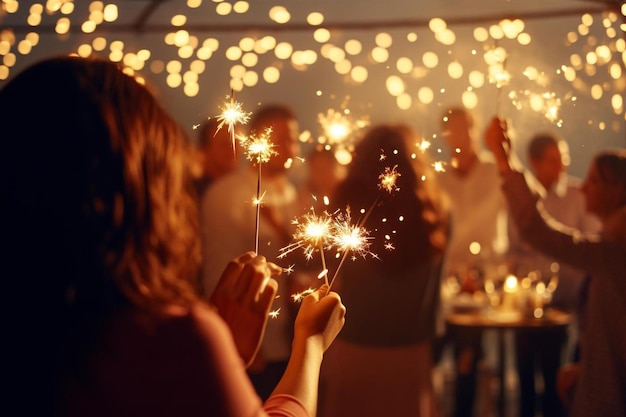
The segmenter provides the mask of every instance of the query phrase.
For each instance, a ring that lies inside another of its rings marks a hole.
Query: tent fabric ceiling
[[[389,0],[383,1],[365,0],[357,1],[317,0],[313,2],[302,0],[291,2],[286,7],[292,15],[291,22],[280,25],[268,19],[268,10],[278,3],[274,0],[261,0],[249,1],[249,10],[245,13],[222,16],[214,12],[217,2],[205,0],[199,8],[189,8],[185,0],[127,0],[116,3],[119,10],[116,22],[102,24],[97,30],[109,33],[130,32],[164,32],[172,28],[171,17],[182,13],[187,17],[186,28],[196,31],[213,32],[242,32],[258,30],[273,31],[287,31],[310,30],[312,26],[306,23],[306,15],[316,10],[324,15],[323,27],[353,29],[383,27],[417,27],[427,25],[429,20],[434,17],[442,18],[450,24],[469,24],[496,21],[506,18],[537,19],[553,18],[612,10],[618,10],[621,0],[553,0],[549,1],[539,0],[453,0],[423,1]],[[25,23],[29,8],[22,5],[17,13],[0,15],[0,23],[17,33],[31,31],[33,27]],[[75,15],[88,15],[89,2],[75,2]],[[54,32],[54,24],[42,24],[37,27],[38,33]]]

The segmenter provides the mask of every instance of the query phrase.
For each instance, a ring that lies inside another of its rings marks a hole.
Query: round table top
[[[488,328],[501,328],[505,329],[514,328],[545,328],[564,327],[569,325],[572,321],[572,314],[555,309],[546,309],[542,317],[538,318],[525,315],[518,311],[512,310],[494,310],[482,311],[460,312],[452,312],[446,315],[446,321],[447,325],[463,327]]]

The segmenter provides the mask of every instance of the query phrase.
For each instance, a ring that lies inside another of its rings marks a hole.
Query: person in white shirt
[[[506,251],[508,243],[506,202],[500,188],[500,181],[496,166],[491,155],[480,150],[476,137],[473,117],[466,109],[457,107],[447,110],[442,117],[441,124],[442,133],[451,156],[449,163],[437,178],[442,189],[448,194],[452,215],[451,236],[446,257],[445,276],[456,275],[461,276],[461,286],[463,291],[472,292],[482,290],[482,284],[479,280],[473,281],[469,272],[477,268],[481,269],[485,262],[491,262]],[[456,381],[454,413],[455,417],[468,417],[473,414],[476,385],[476,372],[478,363],[482,357],[482,332],[478,330],[447,332],[444,340],[453,346],[455,361]]]
[[[580,179],[567,175],[566,167],[569,163],[569,154],[567,144],[564,140],[550,133],[540,133],[533,136],[528,146],[528,160],[532,173],[525,172],[527,182],[538,195],[545,211],[564,225],[585,232],[599,233],[601,225],[598,219],[586,212],[584,196],[580,187]],[[517,367],[520,389],[520,417],[531,417],[535,415],[536,398],[535,375],[537,368],[541,371],[543,382],[543,392],[541,404],[542,413],[546,416],[557,416],[562,414],[562,406],[556,391],[556,379],[568,337],[566,328],[559,328],[540,334],[525,332],[515,333]],[[509,225],[510,247],[508,257],[513,270],[520,274],[536,271],[543,282],[547,285],[554,275],[559,280],[551,282],[558,285],[552,294],[552,306],[565,310],[573,311],[578,303],[580,288],[586,271],[563,264],[556,263],[553,259],[532,248],[530,244],[521,239],[512,221]]]
[[[216,180],[205,193],[201,202],[200,224],[203,247],[202,281],[206,294],[211,294],[218,281],[221,267],[236,254],[255,250],[256,210],[254,203],[259,175],[256,163],[242,163],[240,168]],[[250,133],[258,137],[264,134],[267,128],[271,128],[269,139],[277,153],[261,165],[261,190],[262,202],[259,226],[258,254],[279,264],[285,263],[277,258],[280,248],[286,246],[291,238],[291,221],[298,214],[296,209],[297,197],[296,189],[286,175],[286,166],[297,153],[298,124],[294,114],[289,108],[281,105],[268,105],[255,113],[250,123]],[[274,302],[273,310],[278,312],[276,318],[270,320],[257,359],[247,370],[260,397],[267,398],[283,373],[290,353],[293,323],[293,318],[290,312],[290,275],[283,274],[278,296]]]

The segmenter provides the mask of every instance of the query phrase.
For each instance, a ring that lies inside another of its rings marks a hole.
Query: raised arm
[[[307,410],[310,416],[316,416],[319,376],[323,355],[344,325],[346,308],[342,305],[339,295],[333,291],[327,294],[328,288],[325,284],[320,289],[306,297],[303,301],[296,319],[292,353],[285,373],[272,395],[284,394],[293,396],[299,399]]]

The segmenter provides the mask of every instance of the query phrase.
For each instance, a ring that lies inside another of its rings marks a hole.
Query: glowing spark
[[[294,268],[295,264],[293,264],[288,267],[282,269],[284,273],[288,274],[286,275],[292,275],[290,274],[294,272]]]
[[[272,132],[272,128],[266,128],[264,133],[259,136],[252,134],[245,136],[239,136],[239,140],[248,160],[260,163],[267,163],[271,157],[278,154],[274,149],[274,144],[269,139]]]
[[[199,128],[200,124],[193,124],[192,126],[193,130],[197,130]]]
[[[221,115],[216,116],[220,122],[217,128],[217,130],[221,129],[227,123],[229,133],[234,133],[234,127],[237,123],[242,125],[246,124],[249,120],[251,113],[244,112],[242,108],[242,104],[234,100],[234,95],[235,94],[231,93],[230,100],[220,107],[222,111]]]
[[[269,312],[269,316],[274,319],[276,319],[278,316],[281,309],[282,308],[279,308],[275,310]]]
[[[281,254],[277,257],[280,259],[289,253],[299,248],[303,248],[305,256],[307,260],[311,259],[315,250],[324,246],[329,238],[331,231],[332,216],[326,212],[318,215],[312,210],[299,219],[294,219],[293,224],[297,226],[293,235],[294,242],[280,249]]]
[[[388,242],[384,244],[384,248],[387,250],[393,250],[395,249],[394,245],[390,242]]]
[[[425,139],[422,139],[422,141],[416,145],[421,152],[423,153],[431,147],[431,142]]]
[[[319,113],[317,119],[321,129],[321,134],[318,139],[318,143],[323,144],[329,147],[334,147],[346,150],[353,144],[357,137],[359,131],[369,125],[369,120],[365,118],[355,118],[350,115],[350,110],[344,107],[344,102],[340,111],[330,108],[324,113]]]
[[[357,259],[354,254],[358,254],[365,258],[368,254],[377,259],[377,255],[369,251],[369,232],[361,226],[367,218],[367,216],[361,221],[361,225],[352,225],[349,206],[344,216],[342,213],[336,213],[333,225],[332,243],[338,250],[343,252],[340,262],[329,284],[329,288],[331,287],[339,273],[342,266],[349,253],[352,252],[352,260]]]
[[[379,161],[382,161],[386,159],[387,158],[385,154],[383,153],[381,153],[379,157]]]
[[[333,232],[331,235],[331,242],[332,246],[337,248],[338,251],[342,252],[346,252],[350,251],[365,258],[368,254],[373,255],[368,249],[370,245],[369,240],[371,240],[369,233],[366,229],[358,225],[351,224],[351,218],[349,208],[345,215],[341,213],[337,213],[332,226]]]
[[[233,152],[235,152],[235,124],[239,123],[243,125],[249,121],[250,115],[252,113],[244,112],[242,108],[242,104],[234,100],[234,90],[231,91],[230,99],[224,103],[224,105],[220,107],[221,113],[220,115],[216,116],[219,123],[216,130],[216,134],[226,123],[228,126],[228,132],[230,133],[232,142]]]
[[[396,180],[402,175],[396,171],[397,165],[392,168],[386,167],[383,173],[378,176],[380,181],[378,185],[379,188],[386,191],[390,193],[399,189],[396,185]]]
[[[315,290],[311,288],[308,288],[308,289],[298,293],[292,294],[292,296],[291,296],[294,302],[301,302],[303,298],[309,294],[313,293]]]
[[[318,121],[322,128],[324,136],[330,144],[342,143],[352,132],[352,124],[349,118],[343,114],[332,109],[328,109],[326,114],[318,113]]]
[[[445,163],[442,161],[437,161],[432,164],[432,165],[436,173],[437,172],[445,172]]]
[[[501,66],[497,65],[498,66],[493,66],[489,68],[489,81],[491,84],[495,84],[498,89],[504,86],[509,84],[511,77],[510,73]]]
[[[318,274],[317,278],[320,279],[326,276],[327,276],[328,272],[328,269],[324,269]]]
[[[255,206],[259,206],[263,204],[264,200],[263,200],[265,196],[266,192],[262,192],[264,193],[259,196],[253,196],[252,199],[252,205]]]

